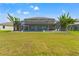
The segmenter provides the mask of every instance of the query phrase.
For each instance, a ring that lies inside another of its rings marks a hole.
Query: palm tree
[[[7,18],[12,22],[13,22],[14,31],[19,31],[20,29],[20,19],[12,16],[11,16],[9,13]]]
[[[69,24],[72,24],[77,20],[72,18],[71,17],[69,14],[69,13],[65,14],[64,14],[58,17],[60,24],[62,32],[63,31],[67,30],[66,29]]]
[[[18,18],[14,17],[14,23],[15,31],[20,31],[20,18]]]

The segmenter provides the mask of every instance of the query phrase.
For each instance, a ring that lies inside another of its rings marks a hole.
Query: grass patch
[[[0,30],[0,32],[11,32],[11,30]]]
[[[73,34],[77,32],[58,32],[60,33],[54,32],[0,32],[0,55],[5,56],[5,55],[8,56],[8,55],[13,56],[21,56],[19,55],[24,56],[79,56],[79,34],[75,35],[76,34]]]
[[[68,32],[74,35],[79,35],[79,31],[70,31]]]

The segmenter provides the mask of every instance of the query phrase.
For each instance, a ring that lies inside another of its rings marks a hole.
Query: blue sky
[[[57,17],[64,13],[65,13],[69,12],[72,17],[75,18],[79,18],[79,4],[77,3],[69,3],[71,4],[67,3],[3,3],[5,4],[1,3],[0,4],[0,23],[6,22],[10,21],[7,19],[7,13],[9,13],[13,16],[15,16],[21,18],[22,21],[24,18],[33,17],[37,17],[35,16],[40,17],[49,17],[57,19]]]

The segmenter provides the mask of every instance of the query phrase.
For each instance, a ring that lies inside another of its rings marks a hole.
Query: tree
[[[9,14],[8,13],[8,17],[7,18],[12,22],[13,22],[14,31],[19,31],[20,29],[20,19],[16,17],[14,17]]]
[[[64,31],[65,31],[67,27],[69,24],[72,24],[77,20],[72,18],[71,17],[68,12],[66,15],[65,13],[63,14],[62,15],[58,17],[60,23],[61,29],[59,30]]]

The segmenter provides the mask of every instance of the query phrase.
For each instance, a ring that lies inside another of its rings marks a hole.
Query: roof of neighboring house
[[[55,23],[55,19],[53,18],[40,17],[34,17],[32,18],[28,18],[23,21],[25,24],[54,24]]]
[[[0,23],[0,25],[11,26],[13,26],[13,22],[8,22],[4,23]]]

